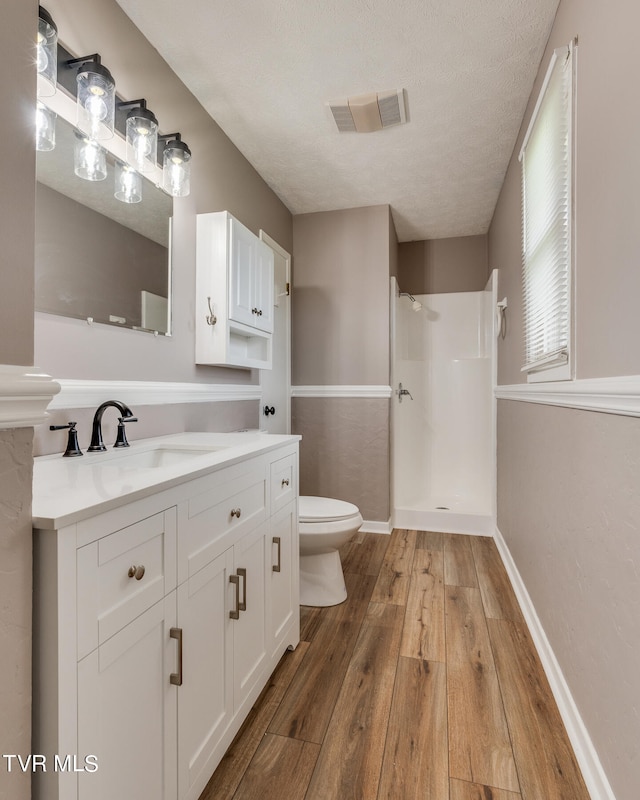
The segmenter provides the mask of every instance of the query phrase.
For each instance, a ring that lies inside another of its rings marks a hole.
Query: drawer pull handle
[[[239,619],[240,603],[239,583],[240,579],[238,575],[230,575],[229,579],[230,583],[235,584],[235,608],[230,610],[229,614],[230,618],[235,620]]]
[[[238,577],[243,579],[243,590],[242,595],[243,599],[238,604],[238,611],[246,611],[247,607],[247,572],[246,568],[239,568],[237,571]],[[239,588],[238,591],[239,594]]]
[[[277,564],[272,567],[273,572],[281,572],[281,537],[273,537],[272,541],[277,547]]]
[[[281,486],[289,486],[290,482],[288,478],[283,478],[281,484]]]
[[[181,686],[183,681],[183,630],[180,628],[172,627],[170,630],[170,638],[178,640],[178,673],[170,673],[170,682],[172,685]]]
[[[231,509],[230,515],[239,519],[241,515],[241,508],[237,508]]]
[[[132,565],[128,571],[128,578],[134,578],[138,581],[142,579],[145,573],[145,569],[144,565]]]

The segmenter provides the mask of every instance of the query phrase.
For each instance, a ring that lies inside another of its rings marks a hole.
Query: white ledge
[[[291,392],[293,397],[320,398],[390,398],[392,395],[392,390],[390,386],[384,385],[327,385],[317,386],[308,385],[304,386],[293,386]]]
[[[119,399],[131,405],[163,405],[228,401],[261,400],[261,388],[257,385],[213,384],[137,381],[107,381],[60,379],[61,391],[49,407],[53,409],[94,407],[108,399]]]
[[[617,377],[584,379],[536,384],[521,384],[497,386],[495,390],[495,398],[533,403],[543,404],[629,416],[640,416],[640,375]]]
[[[0,429],[10,429],[33,426],[43,423],[47,417],[46,409],[52,399],[60,390],[60,385],[48,375],[42,372],[37,367],[12,365],[0,365]]]

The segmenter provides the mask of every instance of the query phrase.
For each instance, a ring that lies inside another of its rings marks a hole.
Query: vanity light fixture
[[[106,151],[96,141],[76,132],[76,140],[74,146],[74,171],[77,176],[85,180],[92,181],[98,181],[106,179],[107,175],[107,168]]]
[[[68,60],[65,65],[70,68],[78,66],[77,80],[77,123],[79,128],[93,140],[101,140],[111,138],[114,132],[115,106],[115,82],[109,70],[101,64],[101,57],[97,53],[92,55]]]
[[[55,147],[55,137],[56,113],[47,107],[44,103],[37,101],[36,108],[36,151],[52,151]]]
[[[159,140],[164,141],[162,162],[163,178],[162,188],[168,194],[174,197],[183,197],[190,194],[190,166],[191,152],[188,146],[181,139],[180,132],[158,136]]]
[[[134,169],[140,172],[148,172],[153,170],[156,165],[158,138],[158,121],[153,112],[148,109],[145,99],[130,101],[123,101],[116,103],[119,109],[131,107],[126,118],[126,154],[128,164]]]
[[[39,5],[38,32],[36,42],[37,93],[37,97],[45,97],[54,95],[56,91],[57,79],[57,52],[58,30],[53,18],[43,7]]]
[[[115,175],[115,190],[114,197],[122,202],[131,204],[141,202],[142,198],[142,177],[129,165],[118,161],[116,164]]]

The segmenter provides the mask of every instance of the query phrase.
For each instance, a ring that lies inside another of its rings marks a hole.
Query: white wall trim
[[[95,407],[107,399],[120,399],[130,405],[160,405],[230,401],[261,400],[261,389],[259,385],[209,384],[137,381],[106,381],[59,379],[61,391],[50,404],[50,409]]]
[[[340,385],[308,386],[293,386],[291,391],[292,397],[323,398],[380,398],[387,399],[392,397],[393,392],[391,386],[383,385]]]
[[[616,800],[589,734],[576,705],[525,585],[501,532],[496,526],[494,538],[535,645],[574,751],[584,779],[592,800]]]
[[[52,399],[60,390],[60,385],[48,375],[42,372],[37,367],[12,365],[0,365],[0,429],[10,429],[34,426],[43,423],[47,416],[46,410]]]
[[[388,522],[380,521],[369,521],[365,520],[359,530],[359,532],[379,534],[391,534],[392,530],[391,518]]]
[[[640,416],[640,375],[563,381],[538,384],[521,384],[497,386],[495,390],[495,398],[533,403],[544,404],[630,416]]]

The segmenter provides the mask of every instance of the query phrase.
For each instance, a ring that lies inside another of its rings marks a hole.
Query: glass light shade
[[[135,108],[128,113],[126,121],[126,154],[128,165],[141,172],[149,172],[156,166],[158,134],[158,122],[154,114],[146,108]]]
[[[92,61],[80,67],[77,77],[77,96],[78,126],[90,139],[99,140],[112,138],[114,130],[115,106],[115,83],[109,71],[99,63]]]
[[[174,197],[184,197],[190,193],[190,166],[191,152],[185,143],[177,140],[170,140],[163,150],[163,190],[168,194]]]
[[[115,198],[125,203],[137,203],[142,201],[142,177],[130,166],[119,162],[116,164],[115,177],[115,190],[114,194]]]
[[[40,102],[37,102],[36,111],[36,151],[52,151],[55,147],[55,139],[56,113]]]
[[[36,41],[37,92],[38,97],[45,97],[54,95],[56,91],[57,79],[57,48],[58,34],[57,27],[50,15],[43,7],[39,6],[38,31]]]
[[[92,181],[98,181],[106,179],[107,175],[107,170],[106,151],[96,141],[80,136],[76,136],[76,141],[74,147],[74,171],[77,176],[85,180]]]

